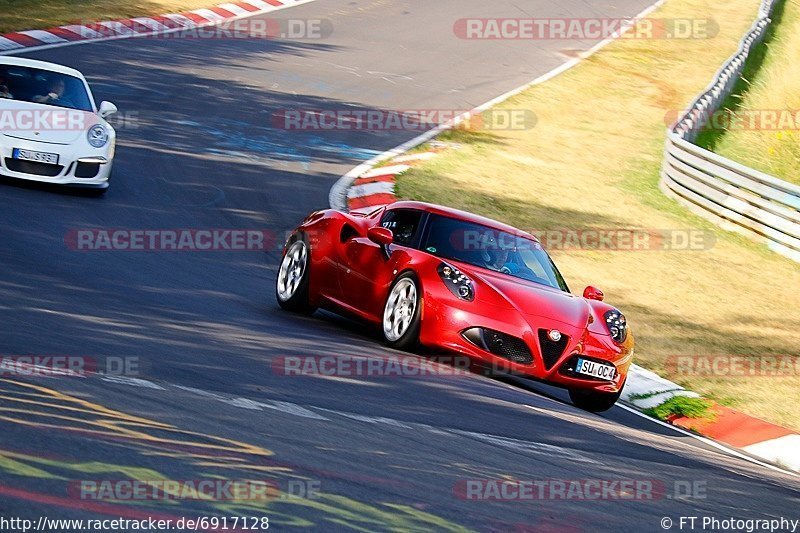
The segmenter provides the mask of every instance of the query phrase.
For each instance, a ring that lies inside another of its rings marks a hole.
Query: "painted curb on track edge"
[[[208,27],[312,2],[316,0],[241,0],[234,2],[222,3],[208,8],[168,14],[80,24],[72,24],[41,30],[28,30],[0,34],[0,55],[31,51],[94,42],[160,35],[183,31],[188,31]]]

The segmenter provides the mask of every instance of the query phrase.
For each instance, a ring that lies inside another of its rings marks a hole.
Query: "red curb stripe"
[[[131,20],[131,28],[141,34],[145,34],[150,33],[159,32],[162,30],[156,30],[141,21],[135,21]],[[164,26],[170,27],[167,22],[160,20],[163,17],[151,16],[147,17],[138,17],[147,21],[151,21],[159,23]],[[164,19],[168,21],[170,19]]]
[[[236,16],[235,14],[225,9],[218,7],[212,7],[207,9],[227,19],[232,18]]]
[[[15,32],[13,33],[3,34],[2,36],[19,44],[25,47],[40,46],[38,45],[48,44],[34,38],[24,34]]]
[[[50,33],[68,41],[72,41],[83,40],[87,39],[87,38],[71,30],[61,27],[57,27],[44,30]]]
[[[137,21],[130,19],[122,20],[116,21],[137,34],[144,34],[153,32],[153,30],[147,26]],[[143,17],[146,18],[151,18],[149,17]]]
[[[187,26],[184,22],[171,19],[165,16],[154,16],[148,17],[154,20],[169,29],[179,29],[184,28]]]
[[[257,7],[251,4],[244,2],[237,2],[233,4],[250,12],[256,12],[261,10]]]
[[[121,34],[111,27],[102,24],[98,22],[96,23],[88,23],[83,25],[84,27],[94,31],[100,35],[100,37],[89,37],[86,39],[96,39],[106,37],[113,37]],[[106,22],[118,22],[116,21],[103,21]]]
[[[273,6],[274,6],[278,7],[283,5],[283,2],[279,0],[263,0],[267,3]]]
[[[377,194],[348,199],[348,204],[351,209],[360,209],[362,208],[377,205],[393,203],[396,199],[394,195],[389,193],[379,193]]]
[[[184,12],[179,14],[189,19],[193,22],[197,24],[203,24],[211,22],[211,21],[195,13],[189,12]]]
[[[740,448],[789,435],[795,433],[791,430],[767,422],[726,407],[715,405],[712,410],[716,417],[713,421],[700,419],[678,418],[673,421],[674,425],[691,430],[729,445]]]
[[[354,180],[353,185],[360,185],[379,182],[394,183],[396,175],[392,174],[386,175],[376,176],[365,178],[358,178]]]

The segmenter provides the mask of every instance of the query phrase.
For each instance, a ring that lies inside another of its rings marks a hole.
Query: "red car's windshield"
[[[422,249],[430,253],[446,259],[450,259],[481,267],[522,279],[535,282],[568,292],[570,292],[563,278],[548,255],[539,243],[523,235],[518,235],[481,225],[439,215],[431,215],[422,239]]]

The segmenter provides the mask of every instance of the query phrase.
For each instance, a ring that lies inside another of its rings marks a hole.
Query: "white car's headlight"
[[[98,124],[91,127],[87,132],[87,139],[90,145],[96,148],[100,148],[105,146],[109,139],[109,135],[107,130],[102,124]]]

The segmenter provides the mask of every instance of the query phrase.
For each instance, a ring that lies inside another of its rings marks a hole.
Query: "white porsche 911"
[[[109,102],[102,102],[98,109],[88,84],[83,75],[76,70],[56,64],[15,57],[0,57],[0,176],[64,185],[91,188],[101,192],[108,188],[115,148],[116,133],[105,119],[118,109]]]

